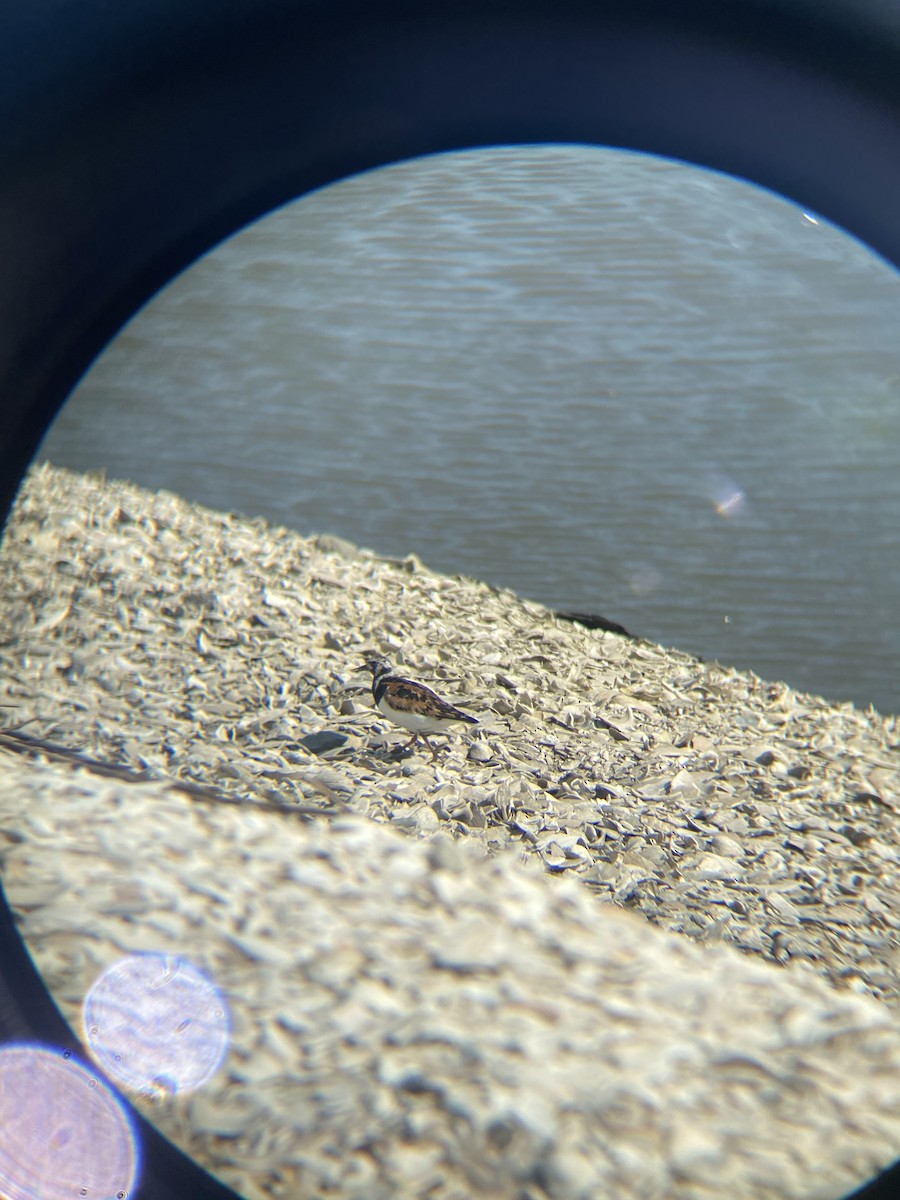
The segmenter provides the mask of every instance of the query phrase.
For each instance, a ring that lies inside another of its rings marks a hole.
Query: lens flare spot
[[[742,513],[746,507],[746,494],[740,489],[735,487],[720,490],[710,498],[717,514],[724,519],[732,519]]]
[[[72,1196],[127,1196],[137,1181],[140,1155],[133,1126],[121,1100],[68,1052],[36,1045],[13,1045],[0,1048],[0,1195],[6,1200],[72,1200]]]
[[[87,1043],[96,1062],[122,1087],[149,1097],[161,1098],[198,1089],[216,1073],[226,1057],[230,1039],[229,1011],[220,990],[196,967],[177,956],[149,953],[130,956],[109,967],[97,980],[85,998],[82,1014]]]
[[[650,564],[638,563],[630,570],[628,580],[630,589],[636,596],[644,596],[649,595],[658,590],[662,582],[662,576],[659,570]]]

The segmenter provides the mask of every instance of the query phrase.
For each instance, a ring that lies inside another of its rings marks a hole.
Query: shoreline
[[[0,750],[2,879],[30,948],[70,1021],[89,978],[110,955],[165,942],[203,947],[190,921],[212,928],[240,912],[210,957],[238,997],[261,989],[240,975],[234,954],[280,996],[276,975],[301,969],[303,990],[343,988],[349,1006],[364,949],[341,908],[349,903],[368,938],[391,940],[390,896],[435,943],[466,946],[466,966],[421,962],[415,986],[428,992],[434,972],[476,989],[500,1029],[506,1017],[488,1002],[492,987],[522,988],[547,921],[558,927],[560,1004],[576,1003],[577,985],[566,952],[590,974],[605,958],[591,936],[616,938],[646,973],[668,954],[713,1012],[712,978],[743,980],[772,1007],[741,1019],[776,1054],[791,1048],[778,1012],[815,1005],[841,1013],[849,1063],[864,1045],[900,1064],[900,890],[900,720],[825,701],[677,651],[572,624],[500,588],[431,572],[415,557],[387,561],[332,537],[308,537],[131,487],[42,466],[26,480],[0,554],[5,695],[26,730],[99,759],[251,798],[347,812],[317,819],[199,805],[160,783],[126,784]],[[387,751],[404,738],[374,711],[360,660],[373,647],[480,719],[471,736],[452,737],[435,763],[419,751],[396,760]],[[237,1021],[236,1040],[256,1045],[234,1070],[268,1107],[289,1107],[275,1052],[291,999],[257,1045],[259,1015]],[[237,1178],[235,1146],[196,1097],[183,1112],[152,1110],[169,1135],[212,1157],[214,1169]],[[559,1196],[614,1185],[623,1195],[640,1194],[639,1182],[587,1168],[567,1142],[559,1115],[556,1152],[574,1181]],[[291,958],[298,888],[316,919],[313,938],[334,947],[312,968]],[[503,1196],[514,1163],[488,1137],[492,1118],[470,1103],[483,1168]],[[454,879],[480,898],[513,946],[522,927],[538,940],[526,955],[473,933],[477,912]],[[877,1145],[853,1163],[890,1162],[887,1091],[867,1079]],[[702,1173],[719,1152],[710,1146],[667,1179],[674,1196],[700,1195]],[[67,957],[60,906],[77,906],[92,914],[82,949]],[[839,1140],[839,1118],[823,1104],[809,1155]],[[689,1041],[700,1035],[675,1002],[659,1021]],[[404,1093],[401,1070],[389,1087],[393,1114],[429,1102]],[[385,1194],[418,1195],[395,1146],[399,1174],[385,1182]],[[93,900],[80,843],[89,827],[99,884]],[[251,1197],[297,1194],[251,1177],[239,1186]],[[456,899],[432,916],[421,896],[435,890]],[[119,897],[128,861],[139,864],[136,893]],[[786,1195],[807,1195],[783,1173],[766,1184]],[[837,1054],[834,1031],[822,1033],[819,1064]],[[319,1157],[303,1184],[328,1192]],[[320,1113],[311,1142],[320,1147],[334,1132]],[[641,1014],[652,1001],[636,981],[629,1002]],[[314,882],[323,861],[334,868],[322,899]],[[672,1159],[674,1125],[651,1155]],[[763,1103],[747,1121],[771,1139]],[[223,839],[222,864],[202,849],[211,836]],[[355,1017],[363,1030],[379,1010],[358,1003]],[[490,896],[492,886],[519,896],[518,909]],[[324,733],[340,744],[322,754],[310,749]],[[526,1096],[540,1095],[538,1075],[519,1081]],[[570,1014],[591,1042],[589,1013]],[[280,917],[257,911],[261,891]],[[559,1113],[574,1101],[559,1082]],[[687,1104],[684,1129],[700,1118]]]

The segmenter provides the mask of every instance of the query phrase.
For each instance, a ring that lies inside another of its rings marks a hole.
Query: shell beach
[[[900,1156],[900,720],[825,700],[666,648],[574,624],[503,589],[430,571],[417,557],[390,561],[331,536],[309,537],[142,489],[41,465],[28,476],[7,529],[0,559],[0,613],[4,722],[13,736],[0,735],[0,878],[27,945],[62,1011],[77,1032],[83,999],[100,972],[127,954],[151,949],[183,956],[207,973],[229,998],[231,1051],[219,1074],[195,1094],[132,1099],[170,1138],[245,1197],[584,1197],[840,1197]],[[449,737],[434,762],[425,748],[396,753],[406,738],[374,709],[362,657],[374,649],[480,721]],[[16,730],[133,774],[103,775],[87,764],[15,745]]]

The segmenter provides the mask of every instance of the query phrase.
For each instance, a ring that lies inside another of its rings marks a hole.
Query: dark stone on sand
[[[322,755],[342,747],[348,740],[347,736],[338,732],[329,730],[320,730],[308,734],[300,739],[300,744],[312,753]]]

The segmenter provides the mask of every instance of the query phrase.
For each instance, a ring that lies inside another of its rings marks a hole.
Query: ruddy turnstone
[[[421,736],[435,759],[437,751],[428,738],[429,733],[446,732],[449,724],[455,722],[478,723],[476,719],[445,701],[425,685],[396,675],[390,662],[385,657],[370,655],[363,666],[373,673],[372,692],[377,707],[381,713],[394,723],[411,732],[413,736],[405,745],[410,746]]]

